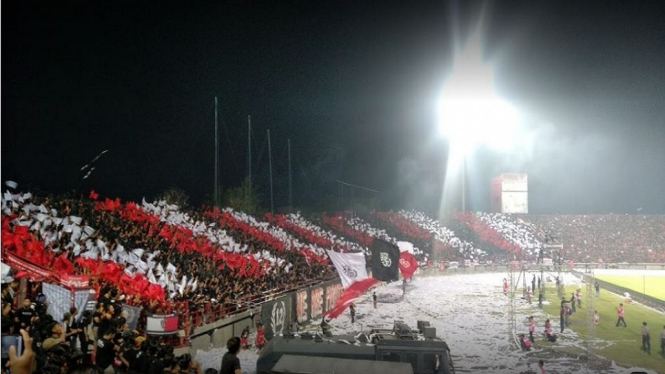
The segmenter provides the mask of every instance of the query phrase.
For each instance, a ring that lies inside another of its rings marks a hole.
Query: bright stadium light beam
[[[441,104],[441,122],[443,133],[453,147],[466,153],[476,145],[483,144],[502,150],[508,150],[512,148],[517,130],[517,113],[515,109],[505,102],[494,98],[470,97],[450,97],[444,99]]]
[[[446,202],[446,194],[450,195],[451,186],[461,184],[462,194],[462,210],[466,210],[466,157],[477,146],[484,145],[498,150],[507,151],[512,149],[516,139],[519,121],[519,113],[514,107],[500,97],[496,89],[493,69],[483,61],[481,48],[480,27],[477,27],[463,51],[455,55],[452,71],[444,85],[439,104],[439,122],[442,133],[449,143],[449,150],[442,208],[451,202]]]

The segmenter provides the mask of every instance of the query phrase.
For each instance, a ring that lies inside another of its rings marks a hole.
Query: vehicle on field
[[[264,374],[281,372],[285,369],[276,366],[284,355],[315,358],[332,358],[348,360],[377,361],[401,363],[409,363],[414,374],[455,374],[449,347],[445,341],[436,336],[436,331],[434,327],[430,327],[428,321],[418,321],[418,330],[413,330],[401,321],[395,321],[392,329],[374,329],[354,335],[341,335],[325,336],[321,334],[315,334],[305,333],[299,336],[292,335],[278,336],[273,337],[263,349],[257,361],[257,374]],[[318,369],[321,371],[308,371],[312,374],[321,374],[328,373],[327,369]],[[282,371],[272,371],[276,368]],[[434,371],[437,366],[439,371]],[[297,371],[295,367],[290,368]]]
[[[352,374],[414,374],[413,369],[411,365],[407,363],[389,362],[368,360],[346,359],[323,357],[288,355],[282,355],[277,363],[270,372],[276,374],[308,374],[312,373],[323,374],[333,374],[337,373]]]

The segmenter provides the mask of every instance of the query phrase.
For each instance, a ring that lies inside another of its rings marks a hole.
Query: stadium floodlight
[[[449,140],[451,147],[466,154],[474,146],[482,144],[502,150],[510,150],[517,133],[519,118],[517,110],[500,97],[495,87],[494,70],[483,61],[481,50],[480,28],[476,28],[465,49],[455,56],[452,66],[452,71],[445,83],[439,104],[439,121],[443,135]]]
[[[512,148],[517,131],[518,117],[517,111],[510,105],[497,97],[467,96],[454,97],[444,97],[441,103],[441,125],[444,136],[449,139],[451,146],[465,154],[476,145],[482,144],[502,150],[508,150]]]
[[[483,60],[480,36],[480,26],[470,38],[465,49],[455,55],[451,73],[445,82],[438,106],[440,130],[449,143],[448,163],[446,175],[446,185],[456,185],[461,181],[462,203],[462,210],[466,211],[466,159],[471,150],[480,145],[484,145],[506,151],[513,149],[516,138],[519,122],[519,113],[514,107],[500,97],[496,89],[493,70]],[[444,196],[448,193],[444,188]]]

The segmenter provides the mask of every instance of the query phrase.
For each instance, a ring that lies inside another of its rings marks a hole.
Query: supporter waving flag
[[[399,280],[398,268],[400,253],[399,249],[397,246],[386,241],[375,238],[370,248],[372,256],[372,262],[371,262],[373,277],[378,280],[389,282]]]
[[[342,253],[329,250],[325,250],[333,263],[339,274],[342,282],[343,288],[346,289],[354,283],[368,278],[366,267],[366,262],[364,253],[360,252]]]

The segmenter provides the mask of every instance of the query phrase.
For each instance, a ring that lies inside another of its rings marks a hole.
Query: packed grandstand
[[[389,242],[408,241],[414,244],[414,254],[422,267],[444,268],[451,263],[474,265],[501,264],[517,260],[536,263],[546,258],[558,257],[572,262],[613,264],[627,262],[636,263],[665,262],[665,215],[516,215],[459,211],[444,222],[417,211],[385,211],[362,214],[341,212],[305,216],[299,213],[254,216],[229,208],[190,209],[161,201],[123,202],[119,199],[102,198],[93,191],[80,200],[60,199],[7,190],[2,196],[2,260],[14,269],[3,283],[3,333],[16,333],[27,326],[45,329],[35,338],[44,341],[50,339],[54,323],[83,315],[83,308],[72,310],[69,316],[32,313],[27,321],[20,314],[28,309],[40,310],[29,302],[39,301],[43,294],[42,284],[50,283],[70,286],[80,281],[93,290],[97,303],[88,325],[116,328],[115,334],[126,328],[121,311],[131,306],[141,311],[132,333],[119,336],[130,346],[150,357],[160,357],[160,366],[195,366],[190,357],[173,355],[173,346],[187,346],[190,333],[197,328],[256,306],[281,294],[335,279],[338,275],[324,250],[371,253],[368,249],[377,238]],[[81,343],[93,337],[80,332],[88,328],[79,317],[76,323],[64,323],[64,329],[82,350],[81,355],[71,358],[83,362],[93,360],[99,366],[116,364],[132,371],[145,372],[153,360],[111,356],[107,363],[103,350]],[[177,334],[159,339],[165,346],[142,338],[146,334],[148,315],[177,315]],[[44,356],[39,362],[57,372],[58,362],[48,348],[38,352]],[[28,299],[28,305],[19,305],[16,279],[25,278],[29,285],[21,299]],[[554,255],[550,247],[562,243],[564,248]]]

